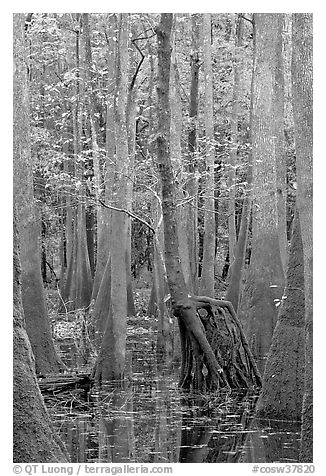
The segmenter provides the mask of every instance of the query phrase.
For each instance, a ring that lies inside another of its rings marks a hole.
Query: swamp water
[[[300,427],[297,423],[255,420],[253,416],[257,396],[249,392],[222,392],[218,395],[192,396],[178,390],[178,368],[157,362],[155,348],[155,332],[142,323],[140,327],[128,326],[128,347],[132,360],[132,377],[121,387],[106,385],[99,389],[93,387],[86,399],[72,392],[68,399],[45,398],[46,402],[55,425],[70,454],[71,462],[148,463],[170,463],[267,462],[288,462],[293,463],[298,461],[300,438]],[[71,355],[66,355],[67,363],[71,359]]]

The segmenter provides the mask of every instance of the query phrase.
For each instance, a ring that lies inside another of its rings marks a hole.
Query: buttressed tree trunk
[[[111,313],[107,309],[108,314],[107,323],[95,369],[95,377],[98,382],[106,380],[119,380],[123,378],[125,369],[127,301],[126,258],[126,250],[128,226],[128,221],[125,213],[114,211],[112,215],[111,258]],[[116,206],[127,209],[127,182],[129,161],[128,156],[128,141],[126,119],[127,98],[128,60],[129,18],[128,14],[119,14],[119,33],[117,67],[117,76],[116,119],[116,135],[119,139],[116,144],[117,166]]]
[[[36,463],[57,462],[68,462],[68,457],[64,447],[54,431],[37,384],[33,352],[26,331],[26,326],[22,301],[22,274],[19,253],[19,245],[18,228],[22,229],[22,239],[28,241],[35,239],[34,247],[29,246],[33,253],[32,257],[37,257],[37,235],[34,231],[33,197],[31,193],[24,198],[28,204],[24,210],[29,212],[25,218],[30,221],[29,226],[18,226],[18,216],[17,209],[23,206],[22,198],[15,187],[14,233],[13,264],[13,312],[13,414],[14,418],[13,433],[13,458],[15,463],[30,462]],[[26,195],[26,185],[32,188],[31,177],[27,171],[31,169],[30,156],[30,133],[29,129],[27,77],[24,36],[25,14],[14,14],[14,144],[15,186],[20,185]],[[45,306],[41,308],[42,313],[38,311],[39,298],[35,308],[36,319],[34,325],[44,329],[42,322],[46,317]],[[36,259],[37,266],[35,271],[29,264],[29,271],[33,284],[41,286],[40,280],[33,277],[34,273],[40,275],[40,266]],[[52,346],[53,363],[57,365],[49,328],[44,335]],[[55,369],[47,355],[43,351],[47,371]],[[28,182],[26,184],[18,174],[17,168],[21,169]],[[35,297],[25,291],[25,299]],[[24,253],[24,260],[26,260],[26,243],[23,243]],[[27,312],[33,310],[27,305]],[[23,218],[20,213],[19,220]],[[25,271],[24,280],[27,276]],[[42,297],[42,293],[37,294]]]
[[[80,73],[82,69],[80,60],[81,56],[80,52],[81,26],[81,15],[76,13],[76,24],[77,24],[75,49],[76,61],[76,76],[75,95],[76,99],[73,104],[73,122],[74,152],[76,176],[80,184],[78,199],[76,218],[76,225],[74,228],[74,238],[70,261],[68,266],[64,298],[66,302],[66,309],[72,310],[81,309],[87,309],[91,301],[92,287],[92,279],[88,249],[86,231],[86,213],[84,201],[85,191],[83,173],[83,162],[79,163],[79,155],[81,151],[82,119],[81,101],[83,80]]]
[[[275,86],[276,48],[278,29],[278,14],[254,14],[255,34],[253,83],[252,146],[253,172],[252,236],[252,248],[251,259],[246,283],[241,304],[241,316],[249,342],[256,358],[263,359],[269,350],[277,317],[277,309],[274,299],[280,299],[283,293],[284,279],[279,247],[276,190],[275,149]]]
[[[104,179],[105,199],[105,203],[108,204],[112,202],[113,191],[115,180],[115,156],[116,152],[115,129],[114,107],[115,87],[115,72],[116,46],[115,38],[117,25],[116,22],[116,14],[109,14],[107,22],[108,28],[108,55],[107,62],[109,91],[107,97],[106,126],[106,154]],[[98,231],[98,244],[96,269],[92,294],[92,299],[96,300],[99,290],[103,280],[105,269],[109,260],[110,248],[111,224],[111,217],[112,213],[110,209],[104,207],[98,217],[100,224]],[[102,284],[108,289],[107,282]]]
[[[157,27],[158,51],[158,112],[157,157],[158,170],[160,174],[162,190],[162,203],[167,279],[171,297],[171,301],[174,315],[179,317],[182,347],[185,343],[185,331],[189,335],[194,348],[201,350],[206,361],[207,368],[211,375],[211,380],[218,387],[222,377],[221,369],[207,340],[201,323],[196,314],[195,304],[189,298],[182,270],[179,252],[175,205],[175,187],[173,171],[169,151],[170,119],[169,89],[171,56],[171,33],[173,14],[161,14],[161,20]],[[182,364],[181,377],[181,383],[185,375],[185,368]]]
[[[203,14],[203,47],[204,65],[205,87],[205,128],[206,166],[205,195],[204,205],[205,209],[204,220],[204,231],[203,250],[202,271],[200,285],[200,293],[214,298],[214,285],[215,277],[214,273],[215,257],[215,218],[214,191],[215,187],[214,174],[215,151],[214,144],[214,128],[213,105],[213,81],[211,51],[211,14]]]
[[[313,89],[312,85],[313,69],[313,50],[312,14],[293,14],[293,46],[292,69],[293,104],[295,132],[296,160],[297,181],[298,185],[297,194],[297,205],[299,213],[303,245],[304,267],[305,301],[305,388],[302,419],[302,436],[300,461],[305,462],[313,462],[313,456],[313,161]]]
[[[285,300],[282,305],[274,332],[273,339],[265,369],[263,386],[257,406],[257,413],[259,417],[280,420],[300,421],[302,414],[302,406],[304,386],[304,354],[302,350],[304,346],[304,312],[305,306],[304,289],[303,255],[300,224],[298,214],[295,214],[287,278],[287,284],[285,290]]]
[[[32,347],[35,358],[36,372],[42,374],[59,371],[63,366],[56,354],[52,338],[41,274],[39,239],[39,225],[36,214],[33,192],[33,181],[30,136],[29,109],[24,33],[24,16],[17,13],[14,17],[14,140],[13,146],[14,168],[14,196],[17,209],[17,218],[21,244],[22,284],[22,300],[26,323],[26,328]]]
[[[18,463],[64,463],[70,460],[63,444],[56,434],[46,408],[38,386],[35,371],[34,358],[31,346],[26,331],[21,291],[21,269],[19,255],[19,242],[16,217],[14,223],[14,248],[13,293],[14,303],[13,326],[13,462]],[[14,21],[16,28],[15,32],[19,33],[18,28],[24,25],[24,15],[19,19],[16,14]]]

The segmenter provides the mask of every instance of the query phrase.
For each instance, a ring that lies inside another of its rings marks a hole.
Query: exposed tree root
[[[260,387],[262,382],[258,369],[240,323],[237,317],[231,302],[213,299],[205,296],[192,296],[191,299],[195,304],[197,312],[198,324],[202,329],[215,357],[218,366],[217,377],[213,375],[207,361],[205,351],[192,333],[188,330],[183,348],[184,360],[180,383],[180,388],[202,391],[208,390],[215,391],[221,388],[248,388],[256,386]]]

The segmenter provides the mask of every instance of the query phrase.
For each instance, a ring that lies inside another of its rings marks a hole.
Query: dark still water
[[[72,462],[100,462],[169,463],[270,462],[298,462],[300,435],[300,427],[297,423],[255,420],[253,416],[257,395],[235,392],[230,393],[222,392],[218,395],[190,396],[179,391],[177,386],[178,378],[178,368],[157,365],[154,351],[150,343],[152,336],[147,335],[147,346],[132,345],[132,377],[122,389],[109,385],[100,389],[93,388],[87,402],[77,394],[71,394],[69,398],[57,400],[46,400],[55,425],[67,447]]]

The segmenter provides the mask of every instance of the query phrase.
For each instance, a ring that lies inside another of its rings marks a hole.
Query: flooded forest
[[[13,463],[47,463],[156,464],[156,472],[165,472],[163,465],[178,463],[277,463],[305,465],[313,473],[312,323],[312,14],[254,13],[14,13],[13,18],[14,75],[13,80],[14,261],[13,374]]]

